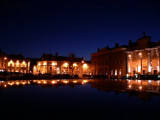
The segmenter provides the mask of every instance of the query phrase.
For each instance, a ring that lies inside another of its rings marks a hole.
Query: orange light
[[[55,64],[57,63],[52,63],[53,66],[57,65]]]
[[[4,57],[4,60],[7,60],[7,57]]]
[[[140,52],[139,55],[140,56],[143,54]]]
[[[62,81],[67,84],[69,82],[67,81]]]
[[[45,63],[44,61],[43,65],[47,65],[46,61]]]
[[[131,88],[131,85],[129,85],[129,88]]]
[[[64,67],[68,67],[68,63],[64,63],[63,65]]]
[[[75,63],[74,62],[73,67],[76,67],[78,65]]]
[[[52,81],[52,84],[55,84],[56,82],[57,81]]]
[[[141,91],[142,87],[142,86],[140,86],[139,88]]]
[[[83,84],[87,83],[88,81],[87,80],[83,80],[82,83]]]
[[[131,55],[128,55],[129,58],[131,58]]]
[[[73,80],[73,83],[77,83],[76,79],[74,82]]]
[[[42,83],[40,82],[42,81],[38,81],[38,84]]]
[[[87,64],[83,64],[83,68],[86,69],[88,68],[88,65]]]
[[[21,83],[17,82],[15,83],[18,85]]]
[[[48,82],[45,81],[42,83],[46,84]]]

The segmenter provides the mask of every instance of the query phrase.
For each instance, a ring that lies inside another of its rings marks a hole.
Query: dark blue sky
[[[132,39],[132,41],[136,41],[137,38],[141,37],[143,32],[152,37],[152,41],[156,41],[160,40],[160,5],[158,1],[151,0],[140,1],[142,0],[119,0],[115,1],[113,0],[109,1],[105,0],[72,0],[74,1],[66,0],[54,0],[50,1],[46,0],[10,0],[12,1],[5,0],[0,6],[0,12],[1,16],[0,21],[0,48],[1,48],[8,53],[22,53],[26,57],[41,57],[42,53],[53,53],[57,52],[61,55],[68,56],[68,53],[74,52],[76,56],[80,57],[84,56],[85,59],[90,60],[90,55],[92,52],[96,52],[98,47],[104,47],[108,46],[113,47],[116,41],[120,43],[120,45],[127,44],[129,39]]]

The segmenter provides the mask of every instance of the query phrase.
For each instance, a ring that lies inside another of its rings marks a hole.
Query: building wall
[[[84,62],[85,63],[80,62],[76,62],[62,61],[39,61],[38,60],[37,65],[36,64],[33,68],[33,73],[36,74],[42,73],[42,74],[46,73],[50,73],[54,75],[57,74],[65,74],[76,75],[76,74],[80,76],[84,75],[82,74],[87,74],[89,75],[91,71],[90,70],[90,66],[92,66],[88,63]]]
[[[13,59],[9,59],[6,57],[0,57],[0,70],[3,71],[14,72],[29,73],[30,63],[30,61],[28,60],[23,60]]]
[[[159,64],[160,60],[159,56],[160,58],[160,47],[156,47],[152,48],[148,48],[140,50],[128,51],[127,54],[127,64],[128,68],[127,66],[128,73],[129,75],[134,76],[136,74],[158,74],[159,72],[160,65]]]
[[[127,75],[126,74],[126,48],[122,48],[108,49],[103,48],[103,50],[102,48],[99,52],[95,53],[94,53],[90,56],[92,57],[91,60],[91,67],[92,75],[102,75],[115,76],[119,77]]]

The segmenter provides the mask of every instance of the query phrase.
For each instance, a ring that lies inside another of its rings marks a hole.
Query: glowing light
[[[56,81],[52,81],[52,84],[58,83]]]
[[[53,62],[52,65],[55,66],[57,64]]]
[[[26,62],[24,60],[21,65],[21,67],[26,67]]]
[[[21,83],[24,85],[27,83],[25,82]]]
[[[129,58],[131,58],[131,55],[128,55]]]
[[[131,85],[127,86],[130,88],[131,88]]]
[[[68,67],[68,63],[64,63],[63,65],[64,67]]]
[[[15,83],[18,85],[21,83],[17,82]]]
[[[140,86],[139,88],[141,91],[142,87],[142,86]]]
[[[44,61],[43,65],[47,65],[46,61],[45,63]]]
[[[13,68],[14,64],[14,63],[11,59],[8,63],[8,66],[12,66]]]
[[[35,65],[34,68],[35,71],[37,69]]]
[[[74,62],[73,67],[77,67],[77,64],[75,63]]]
[[[141,66],[138,66],[138,72],[142,71],[141,70]]]
[[[87,80],[83,80],[82,83],[83,84],[87,83],[88,81]]]
[[[142,56],[142,53],[140,51],[139,56]]]
[[[73,83],[77,83],[76,79],[74,82],[73,80]]]
[[[152,68],[149,64],[148,68],[148,72],[151,72],[151,68]]]
[[[82,60],[82,63],[84,63],[84,60]]]
[[[4,86],[5,87],[7,87],[6,83]]]
[[[153,81],[149,80],[148,79],[148,83],[151,83]]]
[[[126,74],[126,77],[129,77],[129,74]]]
[[[121,75],[121,68],[119,71],[119,75]]]
[[[117,74],[117,69],[115,69],[115,77]]]
[[[44,81],[42,82],[45,84],[48,82]]]
[[[19,61],[16,62],[16,67],[19,67]]]
[[[64,83],[68,83],[68,81],[63,81]]]
[[[138,82],[141,82],[141,80],[138,80]]]
[[[88,65],[87,64],[83,64],[83,68],[86,69],[88,68]]]
[[[38,84],[42,83],[40,82],[42,81],[38,81]]]
[[[7,57],[4,57],[4,60],[7,60]]]
[[[157,70],[159,73],[159,66],[157,66]]]

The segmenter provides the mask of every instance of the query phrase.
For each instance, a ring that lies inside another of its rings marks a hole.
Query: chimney
[[[143,34],[144,38],[146,35],[144,31]]]
[[[58,52],[57,53],[56,51],[55,56],[58,57]]]

